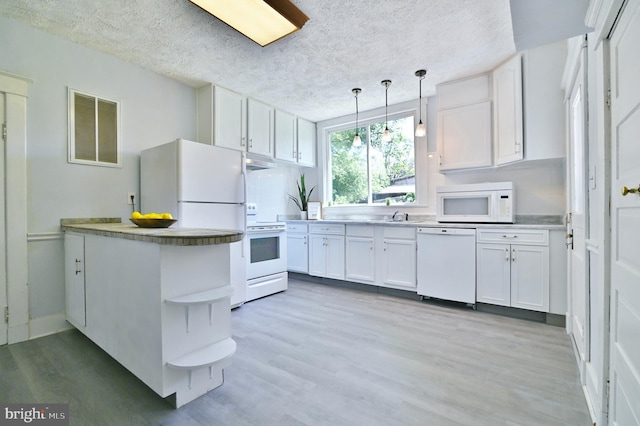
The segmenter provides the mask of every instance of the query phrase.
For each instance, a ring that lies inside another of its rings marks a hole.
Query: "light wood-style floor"
[[[562,328],[437,303],[416,301],[293,280],[288,291],[248,303],[232,312],[232,332],[239,348],[225,374],[225,384],[177,411],[80,333],[73,330],[27,342],[0,347],[0,403],[70,403],[70,425],[134,425],[153,424],[176,425],[468,425],[589,425],[590,420],[577,375],[576,364],[568,336]]]

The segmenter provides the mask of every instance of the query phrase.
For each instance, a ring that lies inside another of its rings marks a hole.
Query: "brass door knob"
[[[625,196],[630,193],[633,194],[640,193],[640,186],[639,184],[637,188],[632,188],[630,189],[625,186],[623,186],[622,191],[622,195]]]

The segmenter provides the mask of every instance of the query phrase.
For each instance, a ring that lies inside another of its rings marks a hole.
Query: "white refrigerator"
[[[142,213],[157,212],[168,212],[179,221],[173,227],[187,227],[246,230],[246,169],[244,152],[222,148],[182,139],[178,139],[169,143],[150,148],[142,151],[140,163],[141,199],[140,208]],[[231,243],[231,284],[234,290],[231,300],[231,307],[237,307],[245,302],[247,291],[245,238],[241,242]]]

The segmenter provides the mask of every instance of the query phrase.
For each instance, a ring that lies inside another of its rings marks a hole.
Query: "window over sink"
[[[361,146],[354,146],[353,142],[356,132],[355,128],[342,127],[329,133],[330,153],[329,173],[330,177],[330,198],[332,205],[383,205],[415,202],[415,188],[414,113],[391,117],[386,123],[391,133],[391,140],[383,141],[383,133],[385,129],[385,120],[377,118],[368,122],[362,122],[358,132],[362,141]]]

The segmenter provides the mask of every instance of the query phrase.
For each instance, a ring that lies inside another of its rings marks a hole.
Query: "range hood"
[[[257,170],[275,168],[277,165],[273,159],[268,157],[263,156],[258,154],[247,152],[246,155],[246,170]]]

